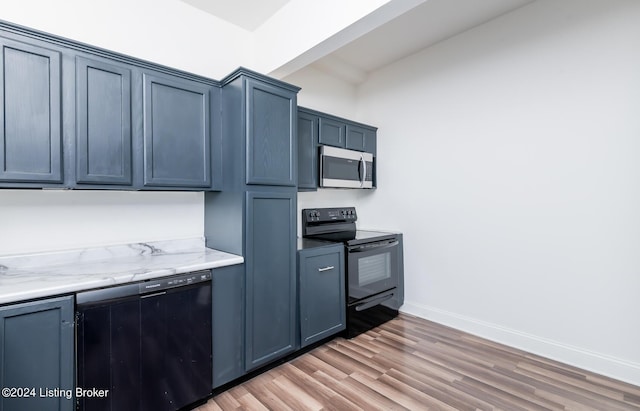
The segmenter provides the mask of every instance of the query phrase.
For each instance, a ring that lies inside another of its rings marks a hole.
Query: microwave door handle
[[[363,252],[375,250],[377,251],[385,249],[392,248],[398,245],[399,241],[396,240],[389,243],[385,243],[380,245],[364,247],[365,246],[356,246],[348,247],[348,251],[351,253]]]
[[[362,153],[360,156],[360,163],[361,165],[363,170],[360,187],[362,188],[363,187],[366,180],[366,162]]]

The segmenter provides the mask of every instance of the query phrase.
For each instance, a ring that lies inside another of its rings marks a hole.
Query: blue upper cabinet
[[[302,107],[298,107],[298,191],[313,191],[318,189],[318,175],[319,171],[318,160],[319,154],[318,145],[329,145],[373,154],[375,159],[376,151],[377,128],[372,126]],[[376,165],[374,158],[373,181],[373,186],[376,187],[377,178],[376,173]]]
[[[318,116],[305,112],[299,109],[298,114],[298,191],[312,190],[316,190],[318,185]]]
[[[347,124],[346,129],[346,148],[359,151],[368,152],[374,154],[376,153],[376,130],[371,128],[361,126],[352,124]]]
[[[296,171],[296,117],[297,113],[296,92],[272,85],[249,77],[246,81],[247,104],[246,108],[247,112],[246,180],[247,184],[295,186],[297,178]]]
[[[80,189],[169,190],[219,190],[222,186],[222,168],[220,83],[214,80],[16,26],[0,21],[0,188],[27,188],[60,187]],[[280,125],[267,121],[260,125],[267,129]],[[263,144],[265,150],[279,150],[279,145],[269,149]],[[276,104],[272,98],[266,104]]]
[[[77,124],[76,135],[76,179],[77,183],[129,185],[133,184],[132,165],[131,89],[131,70],[126,66],[78,57],[76,57],[76,118]]]
[[[47,47],[34,39],[22,42],[0,37],[0,186],[16,186],[15,183],[35,183],[54,184],[63,182],[61,118],[61,52],[52,47]]]
[[[345,147],[346,133],[346,126],[344,122],[334,119],[323,117],[319,117],[319,143],[323,145],[329,145],[343,148]]]
[[[144,119],[143,123],[144,145],[144,187],[183,187],[206,188],[211,186],[211,161],[210,140],[211,136],[210,115],[210,86],[199,82],[156,74],[143,73],[143,105]]]
[[[376,154],[376,128],[323,113],[315,112],[318,119],[318,141],[320,145],[327,145]],[[314,113],[311,109],[309,113]]]

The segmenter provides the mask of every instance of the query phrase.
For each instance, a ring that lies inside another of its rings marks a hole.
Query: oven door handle
[[[351,246],[347,248],[350,253],[365,252],[375,250],[375,251],[396,247],[399,243],[398,239],[387,243],[383,243],[379,245],[357,246]]]
[[[360,312],[380,304],[381,303],[392,298],[394,295],[394,293],[390,293],[374,299],[363,303],[359,305],[355,306],[355,311]]]

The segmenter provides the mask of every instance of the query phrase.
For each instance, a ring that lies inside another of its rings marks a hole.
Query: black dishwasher
[[[212,312],[211,271],[202,271],[143,282],[79,293],[76,298],[77,310],[77,387],[88,391],[76,398],[78,409],[86,411],[119,410],[176,410],[206,398],[212,392]],[[91,396],[93,389],[106,390],[103,396]]]

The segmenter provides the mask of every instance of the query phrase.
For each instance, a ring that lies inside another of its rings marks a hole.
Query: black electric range
[[[344,207],[340,208],[319,208],[302,210],[302,233],[304,238],[344,243],[345,247],[345,255],[347,302],[347,337],[351,338],[380,324],[398,315],[398,309],[402,305],[404,296],[402,234],[382,231],[360,230],[356,228],[357,214],[354,207]]]

